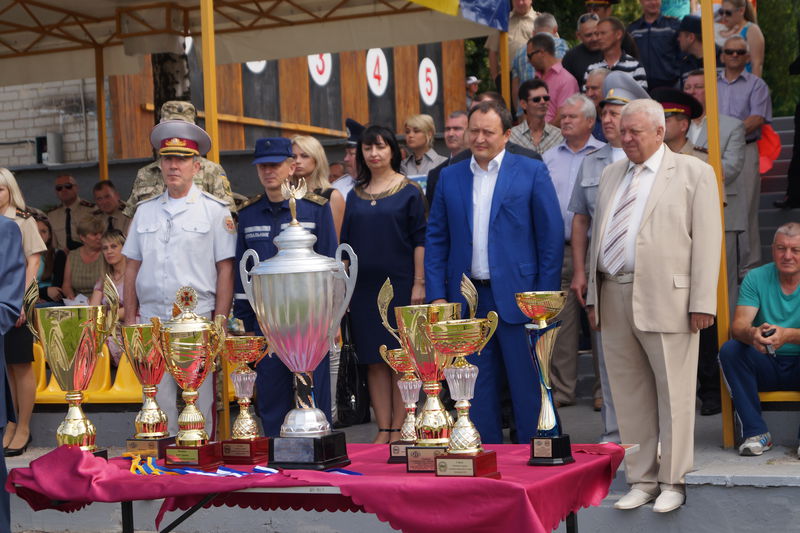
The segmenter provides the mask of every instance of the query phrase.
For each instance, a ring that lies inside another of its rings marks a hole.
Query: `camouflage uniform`
[[[123,212],[127,217],[133,217],[138,203],[151,198],[160,194],[166,189],[158,160],[138,170],[127,205]],[[201,189],[222,200],[227,204],[230,211],[235,214],[236,209],[227,175],[221,165],[200,157],[200,169],[193,179],[194,183]],[[161,111],[161,120],[182,120],[194,124],[196,115],[195,107],[190,103],[182,101],[170,101],[163,104]]]

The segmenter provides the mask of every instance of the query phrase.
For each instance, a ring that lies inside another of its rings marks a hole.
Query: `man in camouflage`
[[[157,160],[138,170],[124,214],[133,218],[138,203],[162,194],[165,189],[164,182],[158,160]],[[228,179],[222,166],[203,157],[199,157],[200,169],[193,177],[194,183],[201,189],[226,202],[230,211],[235,213],[236,209]],[[182,120],[191,124],[195,124],[196,112],[195,108],[190,102],[180,101],[169,101],[164,103],[161,109],[160,121],[171,120]]]

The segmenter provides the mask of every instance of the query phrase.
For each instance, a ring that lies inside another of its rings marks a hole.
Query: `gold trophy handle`
[[[161,341],[161,320],[157,317],[151,317],[150,321],[153,325],[152,334],[153,343],[160,347],[162,346]],[[164,351],[162,348],[162,354]]]
[[[398,342],[402,347],[402,342],[397,334],[397,329],[391,327],[388,321],[387,313],[389,305],[393,298],[393,288],[388,277],[382,286],[379,292],[377,300],[377,304],[382,324]]]
[[[106,337],[113,334],[116,340],[115,331],[118,319],[119,305],[119,295],[115,285],[111,278],[107,273],[104,277],[103,290],[104,295],[108,303],[108,311],[105,317],[104,323],[102,327],[98,327],[98,332],[101,337],[99,344],[102,344]]]
[[[214,318],[215,329],[212,335],[213,348],[212,350],[215,360],[224,345],[226,337],[226,326],[227,316],[219,314]]]
[[[393,367],[392,366],[389,361],[388,353],[388,349],[386,345],[381,345],[379,348],[379,353],[382,358],[391,369]]]
[[[484,338],[482,342],[477,349],[477,353],[479,354],[489,341],[492,337],[497,327],[499,319],[498,314],[494,311],[490,311],[487,315],[485,322],[482,322],[482,330],[484,327],[486,331],[483,336]]]
[[[460,290],[467,303],[469,310],[469,318],[471,319],[475,318],[477,306],[478,297],[476,288],[470,279],[464,274],[462,274],[462,279],[460,285]]]
[[[37,280],[33,279],[27,288],[24,295],[23,302],[23,309],[27,318],[26,323],[28,327],[37,341],[41,341],[36,328],[36,304],[39,298],[39,292]]]

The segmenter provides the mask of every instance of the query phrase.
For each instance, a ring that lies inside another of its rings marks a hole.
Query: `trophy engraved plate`
[[[406,450],[409,446],[414,446],[413,442],[407,443],[399,441],[390,444],[390,457],[388,461],[390,463],[406,463],[407,459]]]
[[[173,445],[175,441],[175,436],[156,439],[136,439],[130,438],[126,440],[126,452],[147,457],[155,457],[163,460],[166,456],[166,449],[168,445]]]
[[[167,455],[168,460],[173,464],[196,464],[199,458],[198,450],[194,449],[181,448],[177,448],[170,451]]]
[[[446,446],[410,446],[406,447],[407,459],[407,472],[412,473],[434,473],[436,470],[436,463],[435,461],[437,457],[445,454],[447,450]]]
[[[275,438],[273,445],[273,460],[283,462],[310,462],[314,460],[314,450],[313,441],[309,440],[305,440],[284,438]]]
[[[534,323],[525,325],[528,334],[531,357],[538,374],[541,396],[541,403],[536,434],[531,440],[531,457],[527,465],[536,466],[552,466],[574,462],[571,452],[569,435],[563,434],[560,421],[552,398],[551,373],[552,351],[561,325],[560,321],[547,322],[561,313],[566,301],[566,293],[562,291],[534,291],[515,294],[518,307]]]
[[[485,451],[480,454],[473,456],[459,456],[451,454],[436,457],[436,475],[439,477],[489,477],[498,479],[502,476],[497,470],[496,452],[492,451]]]
[[[237,443],[229,441],[223,441],[222,445],[223,453],[223,458],[227,460],[227,457],[249,457],[251,452],[251,446],[247,443]]]

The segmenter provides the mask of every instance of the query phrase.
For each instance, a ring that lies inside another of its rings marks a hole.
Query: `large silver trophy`
[[[273,257],[260,263],[257,251],[247,249],[240,262],[240,273],[245,292],[271,349],[294,375],[294,393],[295,407],[286,415],[278,438],[274,438],[270,451],[270,465],[287,468],[322,469],[349,464],[344,432],[333,432],[323,412],[315,406],[312,374],[328,352],[329,340],[334,337],[353,293],[357,272],[357,258],[349,245],[340,244],[336,251],[335,259],[315,253],[312,248],[317,239],[296,220],[296,200],[302,199],[306,192],[306,184],[302,179],[298,187],[283,185],[283,196],[289,199],[292,221],[273,241],[279,252]],[[347,252],[350,261],[349,276],[341,258],[343,250]],[[251,270],[246,269],[250,259],[257,263]]]

